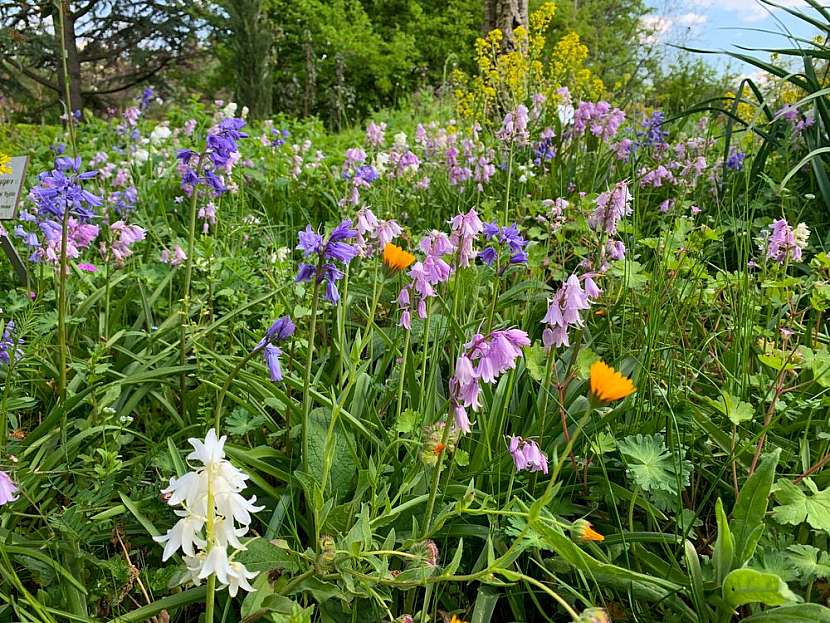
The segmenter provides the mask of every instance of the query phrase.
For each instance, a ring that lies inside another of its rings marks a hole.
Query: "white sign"
[[[10,163],[11,173],[0,174],[0,220],[11,220],[16,218],[17,207],[22,191],[25,180],[26,171],[29,160],[27,156],[21,156],[17,157],[12,157]]]

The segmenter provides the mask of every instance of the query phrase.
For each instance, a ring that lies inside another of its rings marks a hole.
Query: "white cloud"
[[[697,13],[689,12],[678,17],[677,22],[681,25],[691,28],[704,25],[708,20],[708,16]]]
[[[672,29],[673,23],[668,17],[652,14],[641,17],[641,25],[644,31],[640,36],[640,40],[642,44],[652,45],[662,40],[668,31]]]
[[[762,3],[757,0],[687,0],[688,4],[694,6],[707,9],[727,11],[735,14],[739,21],[744,22],[753,22],[760,21],[768,17],[770,13],[776,11],[777,8]],[[807,6],[805,0],[776,0],[781,6],[792,7]]]

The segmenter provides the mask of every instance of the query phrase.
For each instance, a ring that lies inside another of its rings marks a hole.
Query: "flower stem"
[[[195,238],[197,214],[197,203],[199,192],[198,186],[195,186],[192,191],[189,217],[188,240],[188,247],[185,271],[184,296],[181,310],[182,316],[180,328],[180,365],[184,367],[187,361],[186,342],[190,313],[190,296],[192,275],[193,257],[195,245]],[[183,369],[180,378],[180,394],[182,417],[186,417],[186,375]]]
[[[227,378],[217,397],[217,401],[214,416],[214,427],[218,435],[220,430],[222,409],[224,398],[231,384],[241,369],[257,354],[262,351],[262,347],[258,347],[246,354],[237,364],[230,373]]]
[[[439,454],[432,480],[430,493],[425,514],[423,521],[424,526],[422,534],[424,539],[428,536],[430,528],[441,474],[444,455],[446,454],[446,447],[449,436],[450,428],[452,425],[449,419],[445,424],[442,436],[441,445],[442,449]]]
[[[315,281],[312,298],[312,306],[308,340],[308,345],[304,379],[303,394],[302,439],[302,461],[303,471],[308,472],[308,437],[309,419],[311,403],[310,387],[311,379],[311,369],[313,358],[315,339],[317,314],[319,299],[321,281],[315,277]],[[290,441],[290,424],[288,430],[288,437]]]
[[[407,330],[403,350],[401,367],[398,390],[396,412],[396,421],[397,423],[400,419],[402,407],[404,382],[411,337],[411,331]]]
[[[423,402],[425,394],[426,382],[426,369],[427,365],[429,336],[431,315],[429,302],[427,302],[427,307],[425,323],[422,338],[422,351],[421,374],[421,383],[419,393],[418,408],[423,415],[424,410],[423,406]]]

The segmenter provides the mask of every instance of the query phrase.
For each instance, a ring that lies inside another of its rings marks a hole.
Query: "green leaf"
[[[719,409],[733,424],[738,425],[753,418],[754,414],[754,409],[751,404],[740,400],[729,393],[724,391],[721,395],[722,400],[718,404]]]
[[[812,582],[818,579],[825,579],[830,577],[830,553],[820,550],[812,545],[791,545],[787,550],[786,554],[792,564],[798,572],[800,577],[803,582]]]
[[[332,432],[334,439],[332,450],[333,454],[329,474],[329,481],[333,494],[339,497],[349,492],[357,470],[349,445],[347,438],[348,433],[344,432],[341,427],[336,426]],[[309,449],[308,470],[318,482],[323,475],[326,447],[326,443],[331,416],[328,408],[320,407],[313,410],[309,415],[308,445]],[[324,490],[329,483],[323,483]]]
[[[781,450],[779,448],[763,457],[753,475],[748,478],[740,492],[733,511],[732,531],[735,542],[735,558],[732,567],[738,567],[744,564],[752,557],[763,530],[763,522]]]
[[[627,475],[641,488],[645,491],[664,491],[674,494],[678,493],[678,481],[681,487],[688,486],[693,465],[688,461],[677,457],[668,450],[661,434],[646,435],[627,436],[618,442],[618,449],[626,461]]]
[[[586,347],[579,350],[577,355],[576,364],[580,377],[586,379],[589,377],[590,366],[599,359],[599,356],[589,348]]]
[[[733,609],[749,603],[762,603],[766,605],[776,606],[800,601],[799,597],[789,589],[786,583],[778,576],[774,574],[761,572],[747,568],[733,570],[726,576],[723,586],[723,597],[726,603]]]
[[[719,497],[716,502],[716,518],[718,530],[716,541],[713,550],[712,562],[715,569],[718,584],[722,584],[726,576],[732,568],[734,559],[734,541],[723,506],[722,501]]]
[[[784,524],[798,525],[806,521],[812,528],[830,533],[830,487],[820,491],[811,478],[805,478],[803,482],[806,488],[811,492],[811,496],[790,481],[783,479],[778,482],[774,495],[775,499],[780,505],[773,509],[773,518],[778,522]]]
[[[524,348],[524,362],[529,374],[534,381],[539,382],[543,382],[546,372],[546,356],[543,345],[535,343],[530,346]]]
[[[830,623],[830,609],[818,604],[810,603],[773,608],[750,616],[742,620],[742,623]]]
[[[398,433],[407,434],[411,433],[417,428],[420,421],[420,416],[418,412],[411,409],[407,409],[401,413],[396,423],[396,430]]]

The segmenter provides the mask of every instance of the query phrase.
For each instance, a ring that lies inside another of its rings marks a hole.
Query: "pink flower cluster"
[[[371,257],[375,253],[382,250],[389,243],[402,233],[402,229],[395,220],[386,220],[378,219],[369,207],[363,207],[358,210],[354,220],[357,236],[355,244],[361,257]]]
[[[569,346],[568,331],[570,327],[584,327],[584,322],[581,316],[581,311],[589,309],[592,303],[591,299],[600,296],[601,292],[590,274],[583,275],[585,287],[583,288],[579,278],[573,273],[548,302],[547,312],[541,322],[546,324],[542,337],[545,350],[548,351],[553,347]]]
[[[584,134],[587,130],[594,136],[604,141],[608,141],[616,135],[625,119],[625,113],[617,108],[612,108],[610,104],[604,101],[594,102],[581,101],[574,112],[573,131],[578,136]]]
[[[619,220],[632,213],[631,202],[633,197],[629,191],[627,181],[623,180],[617,183],[613,189],[599,194],[595,200],[596,208],[588,219],[589,226],[596,231],[604,230],[608,235],[616,235]]]
[[[474,241],[483,230],[483,224],[473,207],[466,213],[458,214],[449,221],[451,228],[450,242],[458,251],[459,266],[463,268],[469,266],[476,256],[476,252],[473,247]]]
[[[445,233],[434,230],[420,241],[419,246],[420,250],[425,253],[424,259],[413,264],[408,274],[412,281],[400,291],[397,301],[402,311],[400,323],[406,330],[411,330],[411,308],[414,302],[420,320],[426,319],[426,300],[436,296],[435,286],[448,280],[454,269],[442,258],[454,252],[456,248]]]
[[[548,463],[547,458],[536,443],[531,440],[526,440],[519,436],[512,436],[508,443],[508,449],[514,460],[517,471],[527,470],[531,472],[541,472],[548,475]]]
[[[456,428],[466,433],[470,432],[471,427],[467,412],[467,407],[477,411],[480,407],[480,381],[491,384],[502,374],[508,370],[515,368],[517,359],[522,355],[522,348],[530,345],[530,340],[526,332],[518,329],[495,330],[486,336],[477,333],[464,347],[464,351],[457,360],[454,376],[450,379],[449,386],[450,403],[453,411]]]
[[[131,256],[133,252],[131,248],[136,242],[143,241],[146,233],[144,229],[136,225],[130,225],[120,220],[110,225],[111,243],[108,249],[104,242],[101,243],[100,248],[101,257],[113,259],[117,265],[123,265],[127,257]]]

